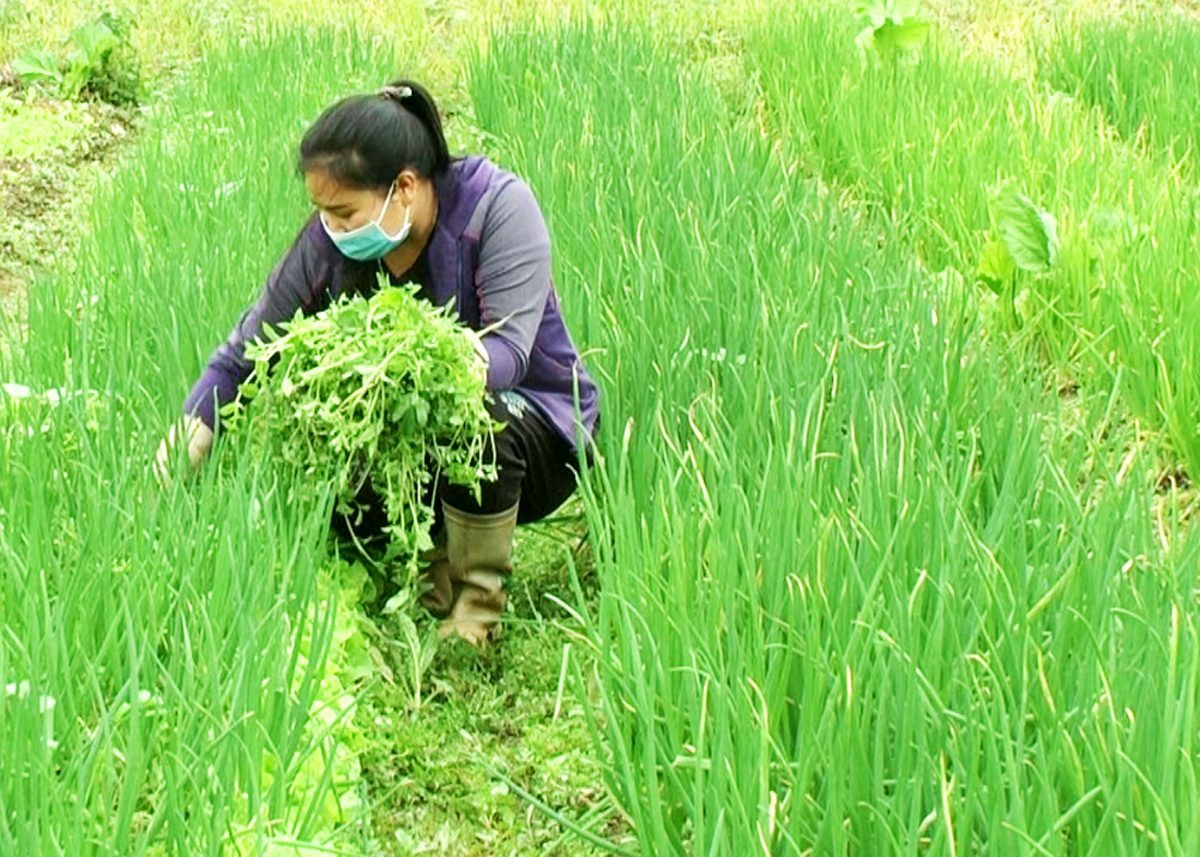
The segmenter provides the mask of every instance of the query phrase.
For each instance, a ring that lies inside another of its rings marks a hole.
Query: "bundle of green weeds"
[[[485,384],[474,333],[460,326],[449,308],[437,308],[415,297],[413,286],[391,286],[381,279],[381,289],[371,299],[347,298],[310,317],[297,316],[280,334],[247,347],[247,355],[256,361],[255,371],[242,387],[242,399],[232,407],[235,420],[247,426],[259,442],[273,445],[279,455],[305,475],[295,490],[310,490],[330,479],[338,489],[338,510],[353,522],[361,519],[366,506],[381,501],[386,517],[390,556],[405,556],[415,569],[417,552],[431,547],[433,486],[440,477],[478,492],[480,483],[495,478],[495,468],[485,458],[495,427],[485,408]]]

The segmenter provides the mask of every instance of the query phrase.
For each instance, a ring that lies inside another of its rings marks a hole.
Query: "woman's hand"
[[[179,442],[186,442],[189,461],[193,472],[207,458],[213,443],[213,431],[197,416],[185,416],[171,427],[167,435],[160,444],[155,458],[154,469],[159,482],[164,485],[169,482],[169,464],[172,452]]]

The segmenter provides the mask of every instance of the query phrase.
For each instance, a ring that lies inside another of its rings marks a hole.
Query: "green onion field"
[[[198,477],[158,484],[150,463],[192,383],[310,211],[293,153],[305,125],[342,93],[374,89],[431,50],[344,26],[274,23],[216,46],[150,103],[137,140],[96,191],[70,264],[48,265],[28,286],[27,314],[0,323],[0,855],[698,855],[939,855],[1200,855],[1200,538],[1193,522],[1200,455],[1200,18],[1165,9],[1119,18],[1067,14],[1038,29],[1018,62],[971,53],[939,18],[865,20],[848,6],[779,3],[695,29],[630,2],[615,11],[497,19],[434,76],[434,94],[455,109],[452,144],[481,150],[531,183],[549,223],[564,315],[604,394],[597,459],[559,523],[532,529],[519,549],[515,578],[532,580],[496,654],[449,653],[420,609],[375,615],[372,576],[329,532],[334,497],[245,437],[227,433]],[[455,721],[463,669],[470,683],[501,688],[512,674],[543,692],[500,752],[472,737],[504,717],[500,704]],[[412,813],[449,781],[422,779],[421,756],[463,747],[454,837],[411,828]]]

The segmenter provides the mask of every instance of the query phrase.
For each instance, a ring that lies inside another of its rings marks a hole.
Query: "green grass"
[[[159,80],[162,74],[192,63],[206,53],[219,49],[226,39],[258,31],[267,23],[268,4],[258,2],[234,3],[224,0],[201,2],[194,0],[135,0],[102,6],[71,0],[55,3],[36,3],[31,0],[3,0],[0,4],[0,63],[7,63],[33,46],[52,51],[77,27],[95,20],[100,13],[108,9],[116,13],[132,30],[129,38],[144,73],[149,80]]]
[[[1034,362],[983,344],[979,307],[970,292],[950,289],[912,264],[908,230],[857,206],[839,206],[778,147],[745,132],[747,116],[731,111],[677,56],[613,31],[583,27],[544,34],[501,33],[471,73],[477,115],[507,161],[531,180],[551,218],[564,301],[605,382],[606,429],[587,497],[602,589],[597,604],[583,607],[603,703],[592,724],[610,754],[608,782],[635,827],[642,852],[655,854],[830,853],[1187,853],[1197,845],[1189,715],[1196,702],[1197,618],[1190,597],[1195,540],[1160,549],[1144,482],[1116,477],[1131,434],[1113,419],[1110,397],[1084,398],[1069,421]]]
[[[1200,472],[1200,391],[1195,380],[1200,361],[1200,328],[1198,322],[1196,245],[1200,237],[1200,193],[1196,181],[1197,135],[1194,118],[1200,106],[1200,79],[1193,59],[1200,48],[1200,24],[1189,18],[1168,15],[1140,16],[1130,20],[1099,19],[1060,27],[1039,53],[1040,76],[1050,85],[1087,104],[1096,105],[1110,125],[1149,163],[1161,163],[1173,192],[1156,205],[1148,182],[1129,183],[1122,206],[1098,213],[1093,223],[1107,232],[1099,261],[1113,264],[1109,287],[1097,297],[1099,322],[1091,329],[1109,328],[1113,353],[1126,371],[1124,392],[1139,414],[1151,422],[1161,413],[1177,450],[1191,473]]]
[[[516,611],[507,623],[499,650],[479,655],[458,644],[441,649],[429,666],[430,695],[421,709],[413,709],[403,694],[384,688],[361,708],[361,718],[374,735],[363,755],[364,777],[376,799],[373,809],[374,829],[387,853],[522,854],[593,855],[604,851],[572,837],[551,817],[527,803],[516,789],[533,795],[553,811],[609,842],[629,839],[629,831],[604,788],[602,768],[594,750],[583,711],[569,684],[558,685],[565,652],[577,651],[570,634],[557,625],[566,617],[544,598],[549,591],[568,597],[563,577],[537,574],[525,540],[521,554]],[[560,568],[550,552],[545,567]],[[528,601],[520,591],[525,587],[533,592]]]
[[[80,226],[87,216],[93,191],[105,168],[112,168],[112,152],[127,138],[126,127],[129,117],[102,106],[42,100],[20,100],[0,91],[0,174],[0,207],[6,214],[0,225],[0,279],[22,280],[53,262],[59,271],[72,262],[78,245]],[[0,292],[8,291],[0,284]]]
[[[262,809],[281,819],[287,778],[271,789],[261,781],[266,759],[293,774],[311,739],[302,731],[323,665],[331,612],[314,604],[322,544],[314,536],[330,505],[297,507],[280,491],[267,461],[261,470],[245,461],[214,470],[200,489],[158,492],[141,468],[129,466],[145,430],[118,389],[107,383],[96,396],[75,396],[51,409],[22,400],[22,417],[5,421],[2,551],[5,571],[1,591],[7,633],[0,649],[0,684],[24,688],[6,697],[0,727],[6,748],[0,792],[6,823],[0,831],[0,848],[9,853],[144,853],[154,842],[177,853],[215,853]],[[301,638],[310,638],[307,663],[297,659]],[[322,795],[313,789],[306,798],[318,804]],[[311,824],[292,827],[301,836]]]
[[[46,150],[61,149],[69,150],[78,146],[87,129],[94,121],[81,105],[70,103],[63,104],[33,103],[19,101],[6,93],[0,93],[0,114],[4,119],[3,132],[0,132],[0,159],[27,159]]]

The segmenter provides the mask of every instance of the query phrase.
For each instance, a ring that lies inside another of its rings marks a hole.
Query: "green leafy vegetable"
[[[22,83],[33,85],[41,85],[56,84],[61,81],[62,75],[57,58],[41,47],[34,47],[27,50],[12,61],[12,69]]]
[[[136,54],[128,38],[128,26],[122,19],[107,11],[95,19],[76,27],[62,43],[69,48],[63,57],[38,46],[30,47],[13,61],[12,68],[22,85],[39,87],[73,100],[85,94],[116,105],[137,103],[140,78]]]
[[[65,82],[69,90],[75,93],[79,93],[89,86],[92,80],[101,78],[104,74],[109,57],[118,44],[118,40],[115,34],[105,21],[97,20],[74,29],[72,36],[73,47],[68,53],[66,58],[68,66]]]
[[[999,296],[1007,295],[1015,300],[1015,287],[1018,271],[1040,274],[1049,271],[1058,261],[1059,247],[1055,219],[1048,213],[1038,208],[1030,199],[1010,185],[1004,185],[992,199],[991,214],[993,225],[993,236],[984,247],[976,273],[978,281]]]
[[[1003,240],[993,239],[985,246],[977,272],[977,278],[998,296],[1003,293],[1005,285],[1015,276],[1016,265]]]
[[[230,412],[247,421],[262,441],[276,444],[283,458],[310,476],[309,485],[333,479],[339,492],[339,510],[352,516],[360,511],[363,490],[377,494],[384,504],[393,551],[408,557],[409,569],[416,570],[416,553],[432,546],[429,531],[434,517],[428,490],[439,477],[477,490],[481,482],[495,478],[494,467],[484,462],[494,425],[486,410],[484,378],[472,333],[457,323],[449,310],[435,308],[415,297],[413,287],[392,287],[382,280],[380,291],[368,300],[357,298],[342,301],[308,319],[298,315],[276,339],[248,347],[247,354],[256,361],[255,371],[243,388],[243,397],[255,400],[248,410],[236,402]]]
[[[902,55],[916,51],[927,38],[930,27],[929,23],[919,18],[920,4],[917,0],[872,0],[858,7],[857,14],[868,24],[858,37],[859,44],[865,46],[870,45],[884,62],[893,63]]]
[[[1001,190],[994,203],[996,226],[1015,265],[1022,270],[1037,273],[1044,272],[1053,266],[1057,259],[1059,247],[1055,219],[1048,213],[1039,209],[1030,199],[1009,186]]]

